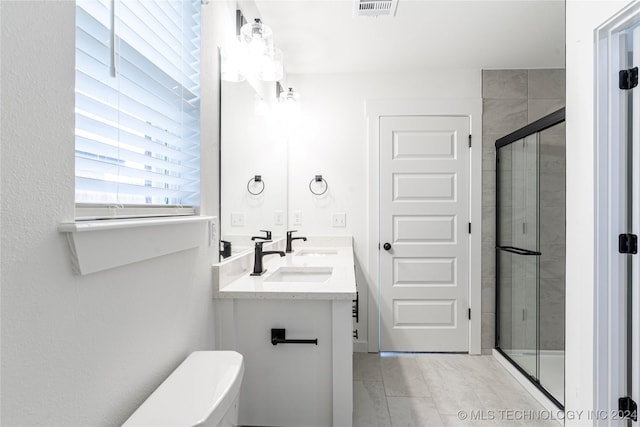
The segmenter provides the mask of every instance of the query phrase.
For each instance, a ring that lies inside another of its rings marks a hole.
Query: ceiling
[[[331,73],[402,72],[429,69],[462,69],[556,68],[564,67],[565,47],[565,2],[561,0],[442,1],[426,0],[399,0],[396,17],[354,17],[352,0],[254,0],[264,23],[272,27],[276,46],[284,51],[286,72],[293,74],[305,73]]]

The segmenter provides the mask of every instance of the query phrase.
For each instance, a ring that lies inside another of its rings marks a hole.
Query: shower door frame
[[[499,149],[527,137],[543,131],[565,121],[565,108],[560,109],[505,136],[496,140],[495,144],[496,150],[496,201],[495,234],[496,243],[495,270],[495,338],[494,348],[501,355],[539,390],[557,406],[564,411],[564,405],[557,400],[552,394],[543,387],[538,379],[534,377],[516,362],[505,352],[499,347],[500,325],[500,257],[498,256],[500,240],[500,176],[498,164],[499,160]],[[537,324],[536,333],[538,337],[536,347],[536,371],[539,375],[539,362],[538,358],[539,350],[539,316],[537,312],[536,320]],[[539,310],[539,303],[536,303],[536,309]],[[539,274],[537,288],[539,293]],[[539,294],[535,297],[539,300]],[[540,255],[537,251],[535,254]],[[538,187],[538,194],[540,190]]]

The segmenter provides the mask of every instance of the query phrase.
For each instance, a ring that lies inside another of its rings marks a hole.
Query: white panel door
[[[452,116],[401,116],[399,117],[380,117],[380,351],[469,351],[468,291],[469,239],[468,233],[469,213],[469,118]]]

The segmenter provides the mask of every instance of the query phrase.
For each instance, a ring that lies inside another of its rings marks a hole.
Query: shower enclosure
[[[564,108],[496,141],[496,349],[558,406],[563,409],[564,399],[565,252],[565,147]]]

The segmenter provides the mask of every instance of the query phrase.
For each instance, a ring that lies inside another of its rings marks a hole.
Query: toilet
[[[190,354],[124,423],[122,427],[147,426],[185,426],[229,427],[238,425],[238,403],[241,384],[244,373],[243,355],[233,351],[198,351]]]

